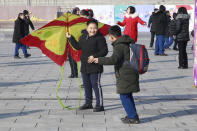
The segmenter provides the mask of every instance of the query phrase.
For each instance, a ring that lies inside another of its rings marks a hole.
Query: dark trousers
[[[79,76],[78,75],[77,62],[76,64],[75,59],[74,61],[68,52],[68,56],[71,70],[71,75],[75,76]]]
[[[159,55],[157,54],[161,55],[164,54],[164,41],[165,43],[164,35],[156,35],[155,49],[155,55]]]
[[[154,40],[155,36],[155,32],[151,32],[151,38],[150,47],[153,47]]]
[[[92,89],[93,89],[95,94],[96,100],[96,106],[103,106],[103,95],[101,85],[100,83],[101,73],[95,74],[90,74],[82,73],[83,84],[85,91],[85,98],[86,104],[92,104],[93,97],[92,93]]]
[[[177,49],[177,41],[178,40],[174,39],[174,44],[173,49]]]
[[[187,41],[178,41],[177,44],[178,42],[179,54],[179,66],[182,67],[188,67],[188,59],[186,49],[187,45]]]
[[[14,55],[17,56],[19,55],[19,49],[22,48],[23,54],[26,55],[27,53],[26,45],[24,45],[20,43],[16,43],[15,50],[15,51]]]
[[[127,114],[128,118],[132,119],[136,117],[137,115],[137,113],[134,100],[132,93],[128,93],[130,94],[120,94],[120,98],[123,106]]]

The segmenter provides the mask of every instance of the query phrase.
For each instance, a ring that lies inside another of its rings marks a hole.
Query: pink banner
[[[197,27],[197,0],[195,0],[195,17],[194,32],[194,86],[197,87],[197,29],[196,31]]]

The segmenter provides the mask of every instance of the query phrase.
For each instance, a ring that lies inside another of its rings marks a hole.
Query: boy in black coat
[[[100,82],[101,74],[103,71],[103,67],[104,66],[93,63],[93,59],[99,57],[103,57],[107,55],[108,51],[108,50],[105,38],[98,30],[98,25],[97,21],[93,20],[91,20],[87,22],[87,27],[86,31],[84,31],[78,42],[75,39],[75,38],[67,33],[66,35],[73,47],[78,50],[82,50],[81,61],[81,70],[83,82],[83,85],[85,89],[85,100],[86,100],[84,105],[80,107],[81,110],[94,108],[92,106],[93,95],[92,97],[92,89],[94,90],[96,98],[96,105],[93,111],[96,112],[100,111],[104,111],[103,102],[103,96],[102,89],[100,85]]]
[[[24,19],[24,15],[23,13],[19,13],[17,20],[15,22],[14,28],[13,41],[12,39],[13,43],[16,43],[15,49],[14,58],[18,59],[22,58],[19,56],[19,50],[21,47],[25,58],[27,58],[31,56],[31,55],[27,53],[27,51],[26,46],[22,44],[19,42],[21,38],[25,37],[25,31],[24,22],[25,24]]]
[[[150,46],[148,47],[152,48],[153,46],[155,36],[156,28],[156,17],[155,17],[159,10],[160,9],[155,8],[153,13],[152,14],[149,19],[148,26],[148,27],[152,29],[150,29],[151,35],[151,39]]]

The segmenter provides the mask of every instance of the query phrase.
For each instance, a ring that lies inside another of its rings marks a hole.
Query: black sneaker
[[[72,73],[68,78],[74,78],[75,77]]]
[[[93,108],[92,104],[85,104],[83,105],[79,108],[80,110],[93,109]]]
[[[137,115],[136,117],[132,119],[128,118],[128,116],[127,116],[123,118],[121,118],[121,121],[126,124],[139,124],[140,122],[139,117]]]
[[[178,48],[173,48],[173,50],[178,51]]]
[[[24,57],[27,58],[31,56],[31,54],[25,54]]]
[[[93,112],[99,112],[104,111],[104,107],[102,106],[95,106],[95,109],[94,107]]]
[[[21,59],[21,57],[17,55],[18,56],[14,56],[15,59]]]

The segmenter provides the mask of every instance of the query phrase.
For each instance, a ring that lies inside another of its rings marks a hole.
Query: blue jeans
[[[92,104],[93,97],[92,94],[92,89],[93,89],[95,94],[96,100],[96,106],[103,106],[103,95],[101,86],[100,82],[101,74],[99,73],[94,74],[90,74],[82,73],[83,84],[84,86],[85,92],[85,96],[86,104]]]
[[[27,51],[26,46],[20,43],[16,43],[14,56],[18,56],[19,54],[19,50],[21,46],[24,56],[25,55],[27,54]]]
[[[165,40],[164,49],[165,47],[165,49],[170,47],[173,43],[174,39],[173,36],[168,37],[170,38],[166,37]]]
[[[132,93],[128,93],[130,94],[120,94],[120,98],[123,106],[127,114],[128,118],[132,119],[136,117],[137,116],[137,112],[136,109],[135,104]]]
[[[157,54],[161,55],[164,54],[164,44],[165,40],[163,35],[156,35],[155,49],[155,55],[159,55]]]

